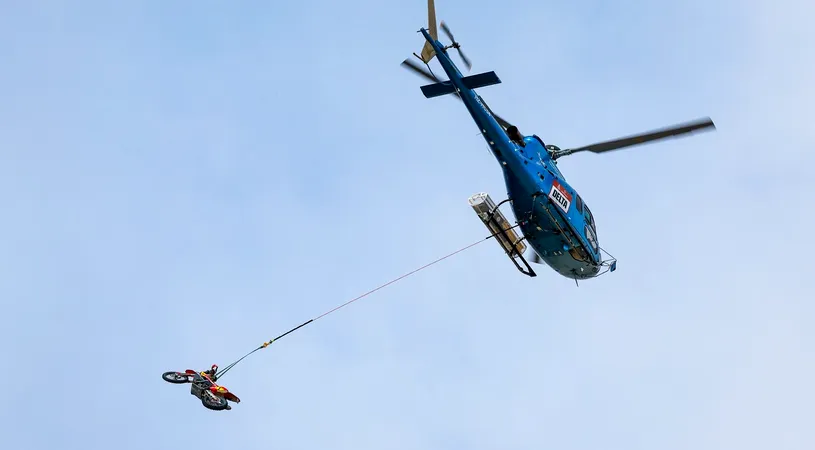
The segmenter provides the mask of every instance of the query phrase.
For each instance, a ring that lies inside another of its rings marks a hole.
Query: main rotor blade
[[[409,58],[400,63],[402,66],[427,79],[433,82],[439,82],[439,80],[431,74],[428,70]],[[500,125],[505,129],[507,129],[513,125],[511,124],[496,114],[484,103],[484,104]],[[455,93],[457,99],[463,101],[459,95]]]
[[[541,257],[535,251],[530,249],[530,250],[527,254],[527,258],[529,258],[533,264],[543,264],[543,261]]]
[[[412,59],[408,58],[401,63],[402,66],[417,73],[430,81],[436,82],[440,81],[434,76],[426,68],[419,65],[415,62]]]
[[[496,120],[505,130],[513,126],[512,125],[512,124],[508,122],[493,112],[490,107],[486,105],[486,103],[482,101],[482,102],[493,116]]]
[[[685,123],[644,133],[621,138],[566,150],[561,152],[565,154],[570,154],[582,151],[590,151],[596,153],[601,153],[642,144],[653,141],[678,136],[684,134],[691,133],[697,130],[705,130],[709,128],[715,129],[715,125],[709,117]]]

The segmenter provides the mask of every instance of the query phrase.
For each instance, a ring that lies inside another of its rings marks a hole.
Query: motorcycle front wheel
[[[201,398],[202,403],[205,407],[209,409],[218,411],[227,409],[228,405],[228,402],[225,398],[216,396],[208,392],[204,392]]]
[[[191,377],[187,374],[178,372],[170,371],[171,372],[166,372],[162,374],[162,378],[166,381],[170,383],[177,384],[182,384],[186,383],[191,382]]]

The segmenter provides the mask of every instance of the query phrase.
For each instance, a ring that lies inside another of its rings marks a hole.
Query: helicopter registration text
[[[560,185],[557,180],[554,180],[551,190],[549,194],[549,198],[554,201],[564,213],[568,213],[571,204],[572,198],[568,191]]]

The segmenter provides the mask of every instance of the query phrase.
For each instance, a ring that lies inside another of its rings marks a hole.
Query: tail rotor
[[[433,72],[429,64],[432,59],[436,56],[433,47],[429,42],[425,42],[420,55],[415,53],[412,54],[424,64],[422,65],[409,58],[404,60],[401,65],[405,68],[424,78],[433,83],[438,83],[442,81]],[[454,47],[469,71],[472,67],[472,62],[463,52],[460,45],[455,39],[450,29],[444,21],[441,21],[439,25],[448,38],[453,43],[443,48],[446,50]],[[433,40],[438,40],[434,0],[428,0],[428,32]],[[499,124],[506,130],[512,128],[513,125],[496,114],[485,104],[484,105],[494,117]],[[460,96],[456,93],[456,97],[461,100]]]
[[[455,48],[458,52],[460,57],[469,70],[471,69],[472,65],[471,61],[466,56],[461,49],[459,43],[455,39],[452,33],[447,25],[444,21],[441,21],[440,25],[442,29],[452,43],[451,45],[445,48]]]

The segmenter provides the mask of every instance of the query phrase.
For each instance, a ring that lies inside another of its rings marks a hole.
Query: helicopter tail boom
[[[494,71],[490,71],[461,78],[461,82],[467,89],[475,89],[502,83]],[[455,93],[456,89],[452,82],[448,80],[427,85],[420,87],[426,98],[431,98]]]

